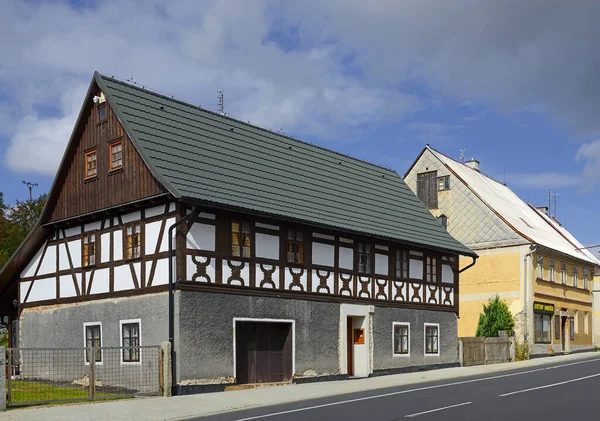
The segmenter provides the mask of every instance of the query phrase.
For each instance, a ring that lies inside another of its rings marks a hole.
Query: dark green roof
[[[142,157],[156,178],[177,198],[198,200],[203,203],[246,210],[304,222],[315,225],[468,255],[475,253],[453,238],[429,212],[395,171],[363,161],[268,130],[96,73],[95,79]]]

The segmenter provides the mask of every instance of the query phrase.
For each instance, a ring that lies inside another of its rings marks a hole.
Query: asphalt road
[[[499,373],[492,375],[458,379],[454,381],[428,383],[375,390],[321,399],[253,409],[200,418],[204,421],[272,421],[276,420],[289,421],[337,420],[344,421],[388,421],[397,420],[438,421],[478,421],[537,420],[546,419],[570,421],[579,417],[590,419],[600,419],[600,357],[562,364],[555,358],[547,365]]]

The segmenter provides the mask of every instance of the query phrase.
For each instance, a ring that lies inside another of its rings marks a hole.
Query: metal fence
[[[116,347],[60,349],[44,348],[7,348],[7,403],[11,406],[26,405],[64,401],[116,399],[129,397],[159,395],[162,376],[162,358],[159,346],[142,346],[131,348]]]

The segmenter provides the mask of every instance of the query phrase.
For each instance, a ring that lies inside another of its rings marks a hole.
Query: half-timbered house
[[[451,237],[408,188],[397,172],[304,142],[96,73],[89,89],[38,226],[0,274],[2,311],[16,319],[12,342],[23,347],[130,346],[172,341],[175,358],[174,380],[180,393],[234,383],[282,382],[369,375],[425,367],[457,364],[457,325],[459,277],[458,255],[476,257],[475,253]],[[123,364],[139,361],[144,356],[134,352],[123,355]]]

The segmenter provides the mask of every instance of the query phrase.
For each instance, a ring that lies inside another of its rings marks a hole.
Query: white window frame
[[[555,259],[551,258],[549,260],[549,281],[552,282],[556,282],[556,266]]]
[[[423,329],[424,340],[423,345],[424,343],[424,347],[423,349],[425,358],[426,357],[436,357],[440,356],[440,338],[441,336],[440,327],[439,323],[424,323],[424,331]],[[426,344],[427,336],[426,331],[427,333],[427,327],[430,326],[437,327],[437,353],[427,353]]]
[[[410,344],[411,336],[410,322],[393,322],[392,325],[392,353],[393,357],[410,357],[410,352],[411,348]],[[408,352],[405,354],[399,354],[395,352],[395,327],[397,326],[406,326],[408,329]]]
[[[560,262],[561,276],[561,284],[566,285],[568,281],[567,266],[568,265],[564,262]],[[563,264],[565,269],[563,270]]]
[[[585,290],[589,290],[590,271],[588,268],[583,268],[583,281],[584,285],[583,286]]]
[[[572,286],[574,287],[578,287],[578,282],[579,268],[577,265],[573,265],[572,268]]]
[[[543,258],[545,258],[541,255],[537,255],[536,258],[536,277],[539,279],[544,279],[543,274]]]
[[[126,319],[124,320],[119,320],[119,335],[120,339],[119,346],[120,347],[119,352],[120,357],[119,357],[121,365],[141,365],[143,360],[142,353],[142,328],[141,319]],[[139,348],[139,361],[133,362],[123,361],[123,324],[130,324],[133,323],[138,323]]]
[[[100,362],[95,361],[95,365],[103,365],[104,361],[103,349],[103,335],[102,324],[101,320],[96,322],[83,322],[83,342],[84,346],[83,355],[83,360],[85,365],[89,365],[91,361],[86,361],[87,342],[86,339],[86,328],[89,326],[100,326],[100,338],[101,358]]]

